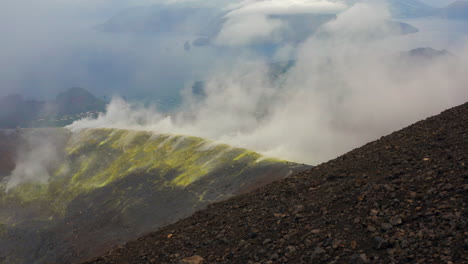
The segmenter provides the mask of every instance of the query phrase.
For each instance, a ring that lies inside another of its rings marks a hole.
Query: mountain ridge
[[[467,126],[468,122],[468,103],[464,103],[358,148],[332,160],[251,193],[235,197],[223,202],[214,204],[190,217],[142,237],[87,263],[101,264],[106,263],[238,263],[401,263],[408,262],[431,263],[463,263],[468,261],[465,251],[468,245],[465,234],[467,210],[466,195],[468,188],[467,168],[468,148]]]
[[[250,191],[273,181],[281,179],[310,166],[264,157],[257,153],[195,137],[153,133],[155,132],[114,129],[87,129],[72,133],[63,127],[34,129],[0,130],[0,144],[2,155],[0,159],[0,180],[0,257],[0,263],[71,263],[97,256],[109,250],[111,245],[117,245],[157,228],[187,216],[215,201],[223,200],[240,193]]]
[[[16,94],[8,95],[4,97],[0,97],[0,129],[24,127],[65,126],[88,115],[96,115],[100,112],[105,112],[106,102],[96,97],[84,88],[74,87],[56,95],[55,99],[45,101],[24,99],[22,95]]]

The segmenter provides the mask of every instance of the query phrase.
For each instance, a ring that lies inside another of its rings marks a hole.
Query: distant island
[[[8,95],[4,97],[0,97],[0,128],[4,129],[8,128],[29,127],[59,127],[68,125],[75,121],[87,116],[97,116],[98,113],[105,111],[106,106],[106,102],[96,97],[84,88],[74,87],[64,92],[57,95],[56,98],[50,101],[26,100],[22,95],[16,94]]]

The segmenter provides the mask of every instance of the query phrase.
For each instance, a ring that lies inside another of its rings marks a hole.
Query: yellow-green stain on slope
[[[32,202],[49,204],[51,208],[59,214],[63,213],[68,203],[79,195],[88,193],[98,188],[102,188],[121,179],[137,174],[146,174],[161,186],[177,188],[184,188],[207,175],[211,172],[228,168],[232,175],[240,174],[246,167],[257,166],[261,163],[283,163],[283,161],[271,159],[263,159],[261,155],[251,151],[209,141],[201,138],[177,135],[157,134],[153,132],[112,129],[87,129],[79,132],[71,133],[65,147],[65,162],[54,170],[48,184],[20,184],[8,192],[0,195],[0,200],[15,199],[27,203]],[[115,203],[124,203],[124,201],[115,201]],[[200,200],[204,195],[200,194]]]

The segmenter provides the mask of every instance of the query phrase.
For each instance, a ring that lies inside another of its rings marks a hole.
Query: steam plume
[[[468,65],[468,49],[461,49],[454,58],[440,57],[421,61],[409,59],[400,53],[408,46],[401,41],[402,36],[391,36],[386,23],[389,16],[385,6],[361,3],[338,15],[337,19],[326,24],[296,50],[296,65],[278,80],[272,81],[269,75],[266,63],[243,65],[230,72],[214,72],[208,79],[205,89],[206,96],[201,98],[185,90],[184,103],[180,110],[170,115],[163,115],[154,109],[135,108],[118,99],[111,103],[107,113],[94,120],[81,120],[68,127],[73,130],[91,127],[109,127],[151,130],[163,133],[185,134],[204,137],[241,147],[252,149],[268,155],[305,163],[316,164],[327,160],[395,130],[447,108],[464,102],[468,98],[467,75],[464,71]]]

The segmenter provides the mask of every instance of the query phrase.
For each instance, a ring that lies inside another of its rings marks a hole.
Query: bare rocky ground
[[[269,185],[257,191],[214,204],[190,217],[133,241],[87,263],[117,263],[121,264],[140,263],[468,263],[467,195],[468,191],[468,102],[363,146],[333,160],[278,182]]]

